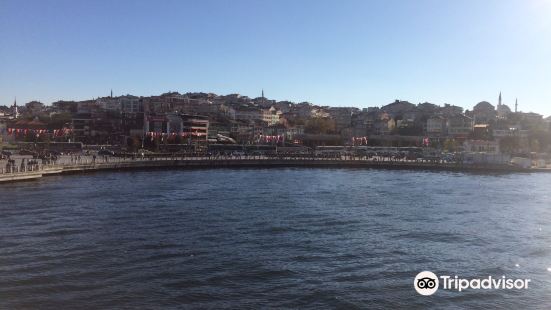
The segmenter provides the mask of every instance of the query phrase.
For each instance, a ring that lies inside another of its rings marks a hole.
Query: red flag
[[[429,146],[430,142],[429,138],[427,137],[425,137],[423,141],[423,143],[425,146]]]

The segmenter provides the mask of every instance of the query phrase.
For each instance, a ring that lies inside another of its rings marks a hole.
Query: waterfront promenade
[[[94,158],[90,156],[61,156],[55,163],[26,165],[21,163],[29,162],[29,158],[21,158],[14,160],[15,164],[9,169],[2,160],[0,171],[0,183],[37,179],[49,175],[69,174],[102,171],[164,169],[194,169],[217,168],[265,168],[288,167],[337,168],[405,169],[477,172],[549,172],[551,169],[545,168],[524,168],[508,165],[482,165],[464,164],[456,162],[405,160],[392,160],[385,158],[370,158],[350,157],[330,158],[290,156],[282,155],[277,157],[255,156],[205,156],[189,157],[161,156],[141,158],[127,158],[104,156]]]

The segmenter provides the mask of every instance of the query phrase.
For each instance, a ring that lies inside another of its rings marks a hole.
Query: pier
[[[165,169],[203,169],[226,168],[272,168],[293,167],[316,168],[349,168],[382,169],[429,170],[464,172],[549,172],[551,169],[543,168],[525,168],[509,165],[478,165],[429,161],[400,161],[351,158],[323,158],[313,157],[309,158],[248,156],[238,157],[169,157],[129,158],[106,157],[95,160],[85,158],[78,161],[61,161],[53,164],[35,165],[30,168],[25,167],[21,169],[17,166],[12,169],[0,169],[0,183],[34,180],[52,175],[85,173],[103,171]]]

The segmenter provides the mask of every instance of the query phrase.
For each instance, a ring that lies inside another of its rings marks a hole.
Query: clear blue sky
[[[384,105],[398,99],[414,102],[452,103],[470,109],[479,101],[486,100],[496,105],[499,91],[503,92],[504,102],[512,107],[517,96],[520,110],[551,114],[551,0],[472,0],[450,1],[428,0],[333,1],[285,0],[156,1],[46,0],[0,0],[0,104],[11,104],[15,96],[21,104],[35,99],[47,103],[61,99],[78,100],[107,95],[112,88],[115,94],[153,95],[168,91],[201,91],[221,94],[236,93],[256,97],[264,87],[267,97],[279,100],[307,101],[324,105],[368,107]]]

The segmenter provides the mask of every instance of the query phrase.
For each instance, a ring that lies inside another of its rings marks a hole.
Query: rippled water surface
[[[0,185],[0,308],[191,308],[338,308],[342,309],[446,307],[457,308],[550,308],[551,301],[551,174],[478,175],[474,174],[338,169],[297,169],[229,170],[126,172],[50,177],[38,181]],[[413,288],[413,277],[422,270],[468,278],[493,276],[532,279],[529,289],[520,291],[485,290],[460,292],[440,290],[433,296],[419,296]]]

